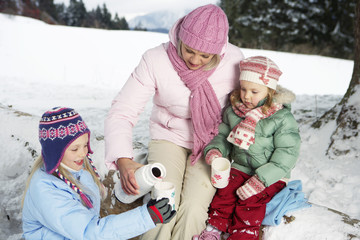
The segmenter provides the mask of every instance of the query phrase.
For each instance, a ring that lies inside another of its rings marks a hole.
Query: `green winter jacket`
[[[215,148],[221,152],[223,157],[233,160],[232,167],[250,175],[256,174],[267,187],[283,178],[290,178],[290,172],[294,167],[298,157],[301,141],[297,123],[291,111],[290,103],[295,99],[295,95],[287,89],[279,87],[274,97],[275,101],[283,104],[284,108],[275,113],[267,118],[260,120],[257,124],[255,130],[255,143],[250,146],[248,150],[241,149],[226,140],[231,130],[243,119],[235,114],[231,106],[225,109],[223,116],[223,120],[219,127],[219,134],[208,144],[204,150],[205,155],[210,150]],[[258,105],[260,106],[265,102],[263,101]]]

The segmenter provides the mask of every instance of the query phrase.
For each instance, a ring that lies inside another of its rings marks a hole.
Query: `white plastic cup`
[[[157,182],[154,186],[152,192],[152,198],[158,200],[159,200],[165,197],[169,199],[169,203],[171,206],[173,211],[174,209],[175,211],[175,186],[174,184],[170,182],[163,181],[161,182]]]
[[[220,158],[216,158],[212,161],[211,168],[211,181],[212,185],[216,188],[224,188],[228,185],[230,176],[231,163],[230,162],[227,158],[219,157]]]

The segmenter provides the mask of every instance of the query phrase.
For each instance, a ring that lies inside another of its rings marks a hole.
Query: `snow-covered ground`
[[[21,199],[27,175],[33,160],[40,150],[37,133],[39,119],[43,112],[55,106],[66,106],[75,108],[83,117],[92,131],[91,144],[95,153],[93,158],[102,177],[108,172],[103,162],[104,150],[103,136],[104,120],[113,99],[139,61],[143,52],[148,49],[168,40],[168,35],[159,33],[126,31],[112,31],[48,25],[33,19],[0,14],[0,164],[0,239],[21,239]],[[248,49],[243,49],[245,56],[264,55],[273,59],[284,73],[280,80],[281,85],[294,91],[298,96],[293,105],[293,111],[300,125],[302,141],[301,153],[297,165],[293,171],[292,179],[300,179],[303,184],[303,190],[310,202],[314,203],[314,207],[293,213],[297,218],[292,224],[283,224],[266,230],[265,240],[297,239],[338,240],[348,239],[347,233],[360,237],[359,224],[354,227],[341,223],[341,217],[316,206],[325,206],[343,212],[353,218],[360,219],[360,170],[359,157],[360,143],[354,143],[354,153],[331,161],[324,154],[335,124],[328,124],[327,129],[313,130],[309,125],[341,99],[347,88],[351,77],[353,66],[352,61],[324,57]],[[152,107],[149,102],[134,131],[134,144],[139,154],[145,152],[149,137],[147,132],[149,111]]]

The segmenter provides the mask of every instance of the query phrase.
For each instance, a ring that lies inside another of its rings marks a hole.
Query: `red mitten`
[[[242,186],[238,188],[236,192],[240,199],[242,200],[246,200],[246,199],[263,191],[266,187],[256,175],[254,175],[245,182]]]
[[[208,165],[211,165],[212,161],[216,158],[218,157],[222,157],[222,155],[220,151],[216,149],[212,149],[208,151],[205,157],[205,160]]]

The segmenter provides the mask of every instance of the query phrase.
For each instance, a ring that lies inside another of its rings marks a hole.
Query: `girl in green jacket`
[[[259,239],[260,226],[265,216],[266,205],[276,193],[285,187],[298,157],[301,140],[299,134],[297,122],[291,112],[290,103],[295,97],[293,93],[276,85],[282,73],[276,64],[267,57],[257,56],[245,59],[240,62],[240,89],[234,90],[230,97],[231,106],[226,109],[223,115],[223,120],[219,127],[219,133],[207,146],[204,151],[206,163],[210,164],[215,157],[226,157],[232,160],[229,184],[224,188],[218,189],[209,208],[208,224],[205,230],[199,235],[194,236],[193,239],[219,239],[222,232],[230,234],[228,240]]]

